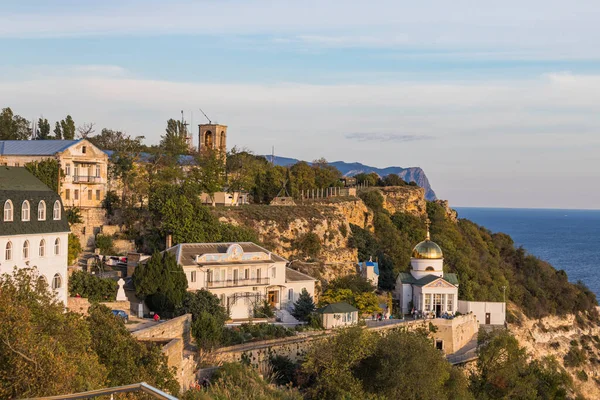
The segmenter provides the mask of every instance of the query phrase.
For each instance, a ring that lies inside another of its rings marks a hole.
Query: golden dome
[[[427,231],[427,235],[426,239],[415,246],[412,253],[412,258],[425,259],[443,259],[443,253],[440,247],[434,242],[430,240],[429,230]]]

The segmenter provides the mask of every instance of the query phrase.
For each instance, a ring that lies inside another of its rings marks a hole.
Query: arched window
[[[226,138],[225,133],[226,132],[222,131],[220,136],[219,145],[221,149],[225,147],[226,143]]]
[[[48,283],[47,279],[44,275],[40,275],[38,279],[39,284],[46,288],[48,287]]]
[[[54,246],[54,253],[55,255],[59,255],[60,253],[60,239],[58,238],[56,238]]]
[[[55,289],[60,289],[62,285],[62,279],[60,275],[58,273],[54,275],[52,282],[52,289],[57,290]]]
[[[6,245],[5,252],[5,260],[9,261],[10,260],[12,259],[12,242],[9,241]]]
[[[23,259],[29,259],[29,241],[26,240],[23,245]]]
[[[60,220],[61,218],[61,207],[59,199],[54,202],[53,211],[53,219],[56,220]]]
[[[4,205],[4,221],[13,221],[13,205],[11,201],[12,200],[6,200],[5,204]]]
[[[46,205],[44,201],[42,200],[41,200],[38,205],[38,220],[40,220],[42,221],[46,219]]]
[[[213,135],[211,131],[206,131],[205,136],[205,144],[204,142],[205,147],[210,148],[214,147],[213,146]]]
[[[434,271],[434,268],[430,266],[429,266],[424,270],[429,271]]]
[[[45,241],[43,238],[40,242],[39,249],[39,255],[40,257],[44,257],[45,255]]]
[[[21,217],[22,221],[29,221],[30,219],[30,206],[29,201],[25,200],[22,204],[22,212]]]

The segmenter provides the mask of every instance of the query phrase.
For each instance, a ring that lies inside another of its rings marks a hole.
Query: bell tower
[[[199,145],[198,147],[200,152],[206,149],[217,150],[225,154],[227,150],[226,142],[227,136],[227,126],[218,124],[208,123],[210,124],[199,124]]]

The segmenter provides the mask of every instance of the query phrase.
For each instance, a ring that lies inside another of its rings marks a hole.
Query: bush
[[[316,307],[312,297],[304,287],[298,299],[294,305],[294,309],[291,314],[297,319],[301,321],[307,321],[310,315],[315,311]]]
[[[584,370],[580,370],[576,372],[576,377],[580,380],[585,382],[588,381],[588,377],[587,373]]]
[[[316,258],[320,254],[321,248],[321,242],[317,234],[313,232],[308,232],[297,239],[293,243],[292,248],[306,258]]]
[[[267,301],[269,300],[264,299],[264,300],[260,302],[255,304],[253,310],[253,316],[256,318],[272,318],[275,316],[273,308],[269,302]]]
[[[586,360],[586,356],[583,350],[577,347],[571,347],[568,353],[564,357],[563,362],[565,367],[574,367],[572,368],[578,367],[583,364]]]
[[[76,271],[71,276],[68,283],[70,296],[74,297],[78,295],[84,298],[88,298],[91,302],[110,301],[115,301],[118,288],[117,282],[112,279],[103,278],[81,271]]]
[[[203,349],[209,350],[217,346],[221,343],[223,335],[223,323],[215,316],[203,310],[192,323],[192,334],[196,341],[198,346]]]
[[[101,254],[106,255],[112,254],[114,252],[113,245],[113,240],[111,236],[106,235],[98,234],[95,239],[96,247],[97,248],[99,249]]]
[[[270,357],[269,362],[273,370],[275,376],[275,380],[278,385],[296,384],[296,376],[299,369],[299,364],[295,363],[288,357],[278,355]]]
[[[224,346],[239,344],[251,341],[264,340],[293,336],[297,333],[293,330],[282,326],[265,323],[251,324],[242,324],[240,327],[224,328],[223,333],[223,338],[221,342]]]
[[[70,233],[68,237],[68,261],[69,265],[73,265],[73,264],[78,258],[82,251],[82,247],[80,243],[79,239],[74,233]]]

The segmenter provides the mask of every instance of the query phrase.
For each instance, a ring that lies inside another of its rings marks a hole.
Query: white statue
[[[117,283],[118,283],[118,289],[116,299],[118,301],[127,301],[127,298],[125,294],[124,287],[125,281],[121,278],[120,278]]]

